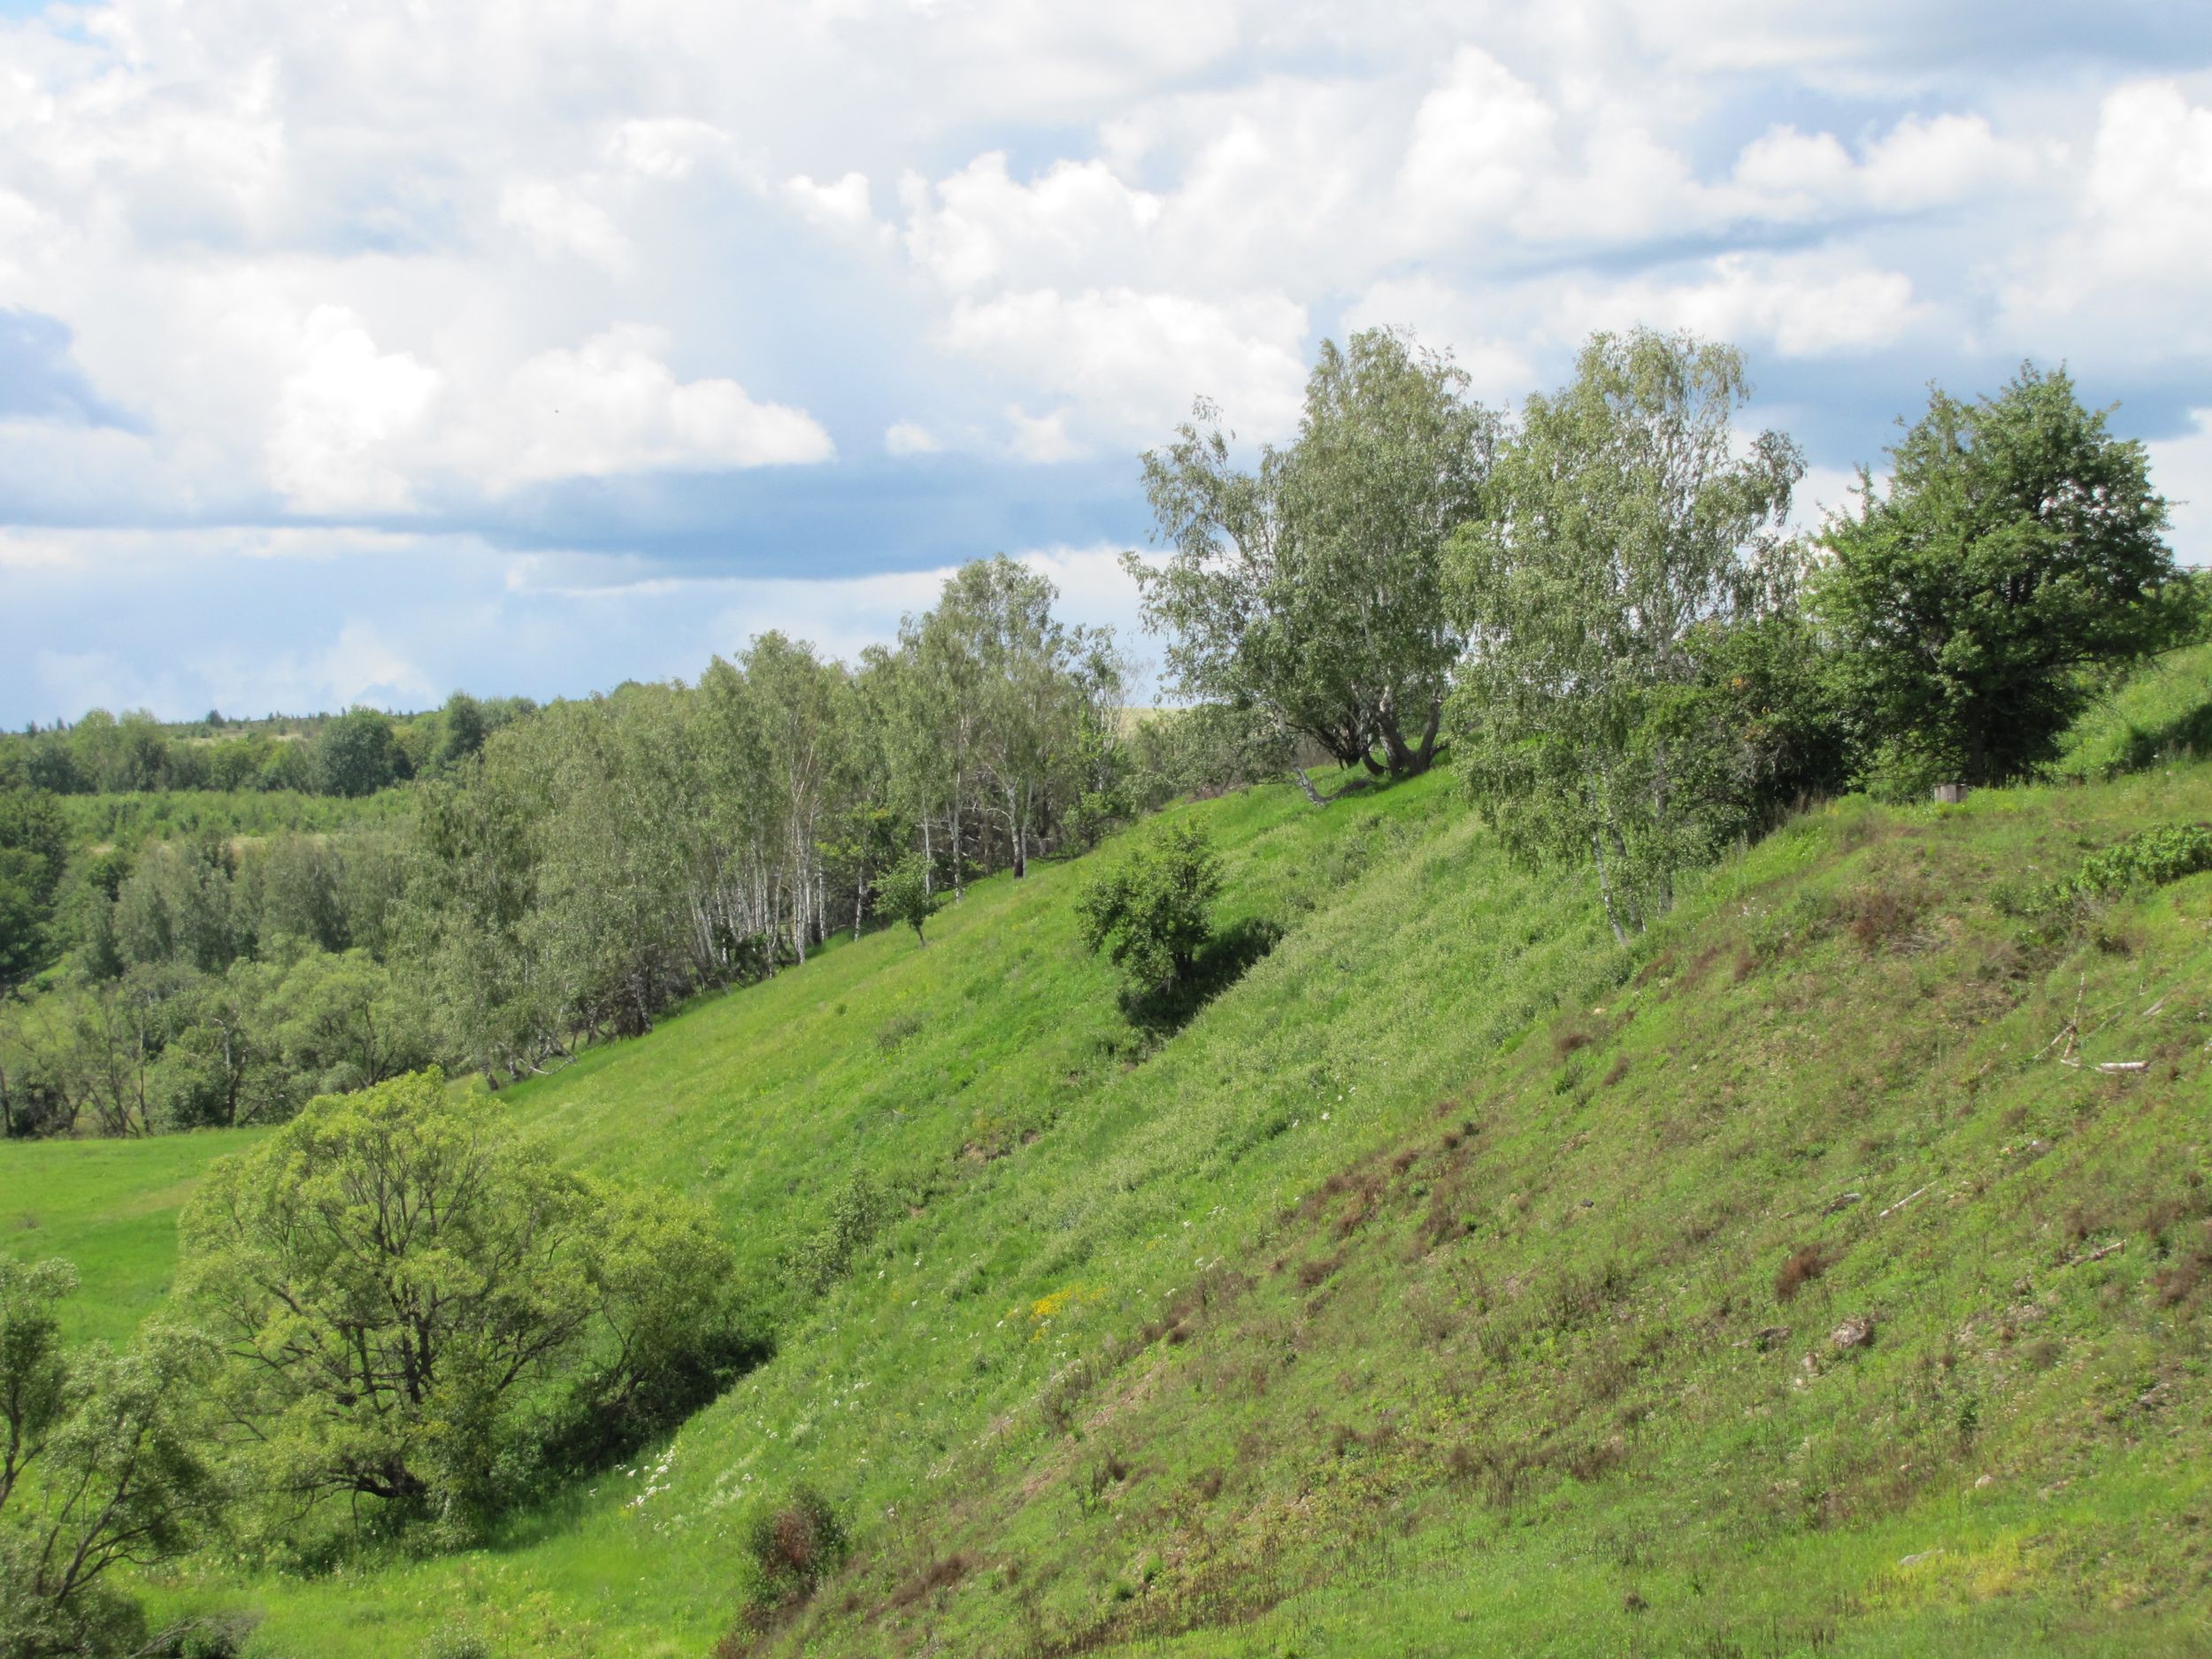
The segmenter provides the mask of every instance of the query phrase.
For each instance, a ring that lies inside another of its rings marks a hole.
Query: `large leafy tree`
[[[357,707],[326,723],[313,742],[313,772],[318,786],[324,793],[342,796],[366,796],[389,785],[403,774],[404,758],[388,716],[373,709]]]
[[[2104,414],[2084,408],[2067,373],[2026,367],[1996,396],[1966,403],[1937,389],[1924,415],[1893,448],[1887,489],[1866,482],[1861,511],[1830,522],[1822,539],[1831,557],[1817,580],[1816,608],[1839,643],[1853,702],[1895,772],[1979,785],[2017,777],[2054,755],[2058,736],[2093,695],[2093,670],[2139,659],[2183,641],[2202,624],[2202,607],[2162,538],[2167,505],[2151,487],[2143,445],[2111,435]]]
[[[1443,601],[1441,553],[1453,531],[1479,515],[1499,428],[1495,417],[1468,398],[1464,373],[1394,331],[1356,333],[1341,349],[1325,341],[1309,380],[1300,434],[1287,449],[1263,446],[1251,471],[1236,465],[1218,409],[1202,401],[1171,444],[1145,455],[1142,466],[1157,538],[1171,551],[1158,567],[1132,553],[1125,562],[1141,588],[1148,626],[1169,635],[1167,666],[1183,695],[1256,712],[1279,733],[1316,742],[1340,763],[1395,777],[1425,771],[1435,756],[1440,714],[1463,640]],[[1300,771],[1310,798],[1323,799]]]
[[[220,1491],[191,1412],[208,1358],[204,1343],[184,1333],[154,1327],[120,1356],[98,1344],[71,1355],[61,1341],[58,1304],[78,1286],[73,1268],[60,1259],[31,1265],[0,1258],[0,1652],[18,1659],[139,1650],[143,1617],[110,1576],[118,1566],[155,1564],[182,1553],[212,1514]]]
[[[1573,382],[1555,395],[1532,396],[1492,477],[1491,513],[1462,530],[1451,552],[1454,604],[1471,641],[1454,703],[1469,787],[1510,850],[1531,862],[1588,862],[1617,936],[1624,938],[1669,902],[1674,872],[1709,854],[1717,836],[1716,795],[1698,780],[1728,773],[1739,733],[1710,718],[1709,664],[1730,630],[1770,611],[1787,588],[1790,564],[1783,522],[1803,463],[1786,437],[1763,432],[1740,450],[1731,420],[1748,395],[1743,363],[1731,346],[1640,330],[1594,337],[1581,352]]]
[[[497,1502],[494,1468],[530,1466],[527,1402],[580,1381],[601,1409],[647,1394],[726,1313],[731,1254],[701,1208],[672,1194],[624,1195],[556,1165],[543,1148],[512,1135],[489,1097],[452,1095],[434,1071],[316,1102],[253,1151],[219,1163],[181,1219],[182,1284],[224,1350],[215,1393],[269,1486],[307,1501],[342,1493],[384,1501],[408,1513],[481,1514]]]

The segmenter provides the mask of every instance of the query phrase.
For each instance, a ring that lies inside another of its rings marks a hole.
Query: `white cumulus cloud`
[[[545,180],[527,180],[511,183],[503,193],[499,211],[500,222],[520,232],[542,257],[576,257],[611,272],[619,272],[628,264],[630,243],[609,215],[572,187]]]
[[[1196,395],[1221,403],[1244,436],[1261,439],[1284,436],[1297,422],[1305,376],[1308,319],[1304,308],[1281,294],[1258,293],[1218,304],[1182,296],[1119,288],[1065,295],[1048,288],[956,304],[946,332],[953,349],[1076,403],[1084,428],[1102,437],[1143,442],[1164,438]],[[1040,458],[1059,458],[1059,442],[1040,435],[1025,440],[1025,451]]]
[[[327,304],[311,311],[304,325],[300,361],[277,396],[265,451],[270,480],[296,510],[315,514],[403,510],[412,503],[409,475],[393,461],[391,449],[417,429],[439,388],[440,375],[405,352],[382,352],[354,312]]]
[[[520,365],[507,380],[488,416],[459,438],[462,454],[497,489],[555,480],[649,471],[715,471],[827,461],[835,452],[828,433],[804,410],[752,399],[736,381],[722,377],[680,381],[664,360],[670,342],[663,330],[626,324],[608,330],[576,348],[543,351]]]

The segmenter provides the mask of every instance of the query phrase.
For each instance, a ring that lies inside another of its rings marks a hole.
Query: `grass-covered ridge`
[[[2212,818],[2212,769],[2082,787],[1982,793],[1960,810],[1828,807],[1718,871],[1638,953],[1601,948],[1586,894],[1506,870],[1440,776],[1313,812],[1286,787],[1190,806],[1227,854],[1226,921],[1265,916],[1289,931],[1243,980],[1155,1049],[1129,1033],[1107,969],[1075,945],[1077,863],[980,884],[930,934],[876,933],[512,1093],[525,1125],[581,1163],[708,1195],[764,1281],[822,1221],[856,1166],[895,1195],[895,1225],[826,1295],[785,1286],[781,1353],[657,1451],[462,1558],[357,1564],[327,1577],[190,1577],[159,1592],[163,1607],[257,1607],[260,1654],[407,1653],[457,1618],[502,1653],[704,1654],[737,1618],[746,1525],[802,1479],[839,1507],[857,1548],[813,1601],[758,1633],[762,1652],[1241,1653],[2159,1651],[2205,1636],[2204,1141],[2212,971],[2212,875],[2123,897],[2071,941],[2044,943],[2015,914],[2021,895],[2143,827]]]

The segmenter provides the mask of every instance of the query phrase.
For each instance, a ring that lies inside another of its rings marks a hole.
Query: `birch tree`
[[[1172,442],[1143,457],[1145,486],[1166,562],[1155,565],[1133,552],[1125,562],[1141,589],[1147,626],[1168,636],[1167,664],[1175,689],[1186,696],[1257,712],[1285,738],[1302,737],[1374,776],[1406,777],[1426,770],[1435,757],[1442,706],[1463,640],[1443,600],[1441,557],[1448,537],[1480,512],[1500,424],[1467,395],[1468,379],[1447,357],[1423,350],[1403,334],[1379,328],[1354,334],[1343,348],[1325,342],[1308,383],[1303,419],[1289,449],[1263,446],[1249,471],[1233,460],[1234,438],[1217,407],[1202,399]],[[1297,774],[1310,800],[1325,802],[1302,768]]]
[[[1670,902],[1675,873],[1712,851],[1705,800],[1685,785],[1686,749],[1714,735],[1677,718],[1700,677],[1701,639],[1770,611],[1786,597],[1792,565],[1784,520],[1804,463],[1787,438],[1769,430],[1739,448],[1731,419],[1749,396],[1742,358],[1732,346],[1640,330],[1594,337],[1581,352],[1573,381],[1556,394],[1529,398],[1517,434],[1502,449],[1492,479],[1491,511],[1455,537],[1448,561],[1454,610],[1470,641],[1452,705],[1469,787],[1509,850],[1529,862],[1587,862],[1617,939],[1640,929]]]

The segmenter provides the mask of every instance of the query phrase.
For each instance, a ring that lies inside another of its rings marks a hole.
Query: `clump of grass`
[[[1924,892],[1914,886],[1875,882],[1855,887],[1838,895],[1834,906],[1835,916],[1858,944],[1870,952],[1905,944],[1911,940],[1928,900]]]
[[[1773,1286],[1776,1301],[1786,1303],[1791,1302],[1806,1285],[1818,1279],[1826,1271],[1831,1263],[1818,1246],[1804,1246],[1793,1251],[1778,1271]]]
[[[877,1029],[875,1040],[879,1054],[887,1056],[895,1053],[922,1029],[924,1021],[918,1013],[907,1012],[896,1015],[887,1020]]]

